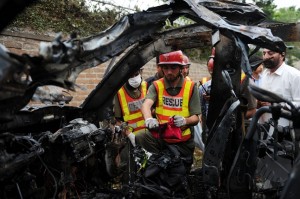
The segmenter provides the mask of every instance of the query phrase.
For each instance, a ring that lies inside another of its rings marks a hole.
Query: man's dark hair
[[[256,55],[252,55],[249,59],[249,61],[252,71],[255,71],[258,67],[258,66],[262,64],[263,60],[261,56]]]

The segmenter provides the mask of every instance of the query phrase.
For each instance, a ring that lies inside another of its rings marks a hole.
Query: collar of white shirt
[[[279,76],[281,76],[285,69],[283,69],[287,66],[286,65],[285,63],[281,63],[283,64],[273,73]],[[271,74],[270,69],[267,69],[267,73],[270,74]]]

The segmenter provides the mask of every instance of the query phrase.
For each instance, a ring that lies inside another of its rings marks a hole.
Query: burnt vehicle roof
[[[110,28],[96,35],[84,38],[74,38],[64,41],[59,36],[51,43],[45,43],[41,44],[40,56],[30,56],[25,54],[20,56],[0,50],[0,59],[1,69],[0,80],[1,84],[0,107],[2,113],[0,117],[0,132],[11,131],[17,131],[31,129],[42,130],[57,130],[62,122],[67,122],[75,118],[81,117],[91,122],[97,123],[101,120],[109,119],[113,116],[111,108],[113,97],[117,91],[126,81],[132,72],[140,68],[157,55],[174,50],[211,46],[217,41],[212,40],[212,33],[219,31],[226,35],[234,35],[238,38],[236,42],[244,52],[243,70],[249,74],[251,70],[248,60],[245,45],[251,44],[276,50],[285,48],[283,41],[278,37],[274,36],[268,27],[268,23],[263,23],[266,15],[256,6],[248,4],[223,1],[210,1],[176,0],[168,4],[150,8],[146,11],[134,13],[123,17]],[[46,85],[53,85],[68,89],[75,90],[75,81],[79,73],[88,68],[94,67],[122,54],[124,53],[119,61],[113,65],[96,88],[92,91],[80,107],[72,107],[68,106],[60,107],[47,106],[40,109],[22,110],[28,103],[39,86]],[[195,24],[164,31],[162,29],[167,19],[172,22],[180,17],[184,16],[193,20]],[[299,25],[277,24],[269,27],[297,29],[293,35],[279,35],[285,40],[299,40]],[[9,16],[3,24],[8,24],[17,13],[34,1],[28,1],[28,4],[23,4]],[[33,79],[29,82],[23,81],[14,74],[29,74]],[[13,2],[7,1],[3,4],[13,8]],[[7,6],[1,6],[0,11],[5,10]]]

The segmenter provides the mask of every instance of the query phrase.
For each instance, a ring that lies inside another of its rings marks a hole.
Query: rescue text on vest
[[[139,110],[141,108],[142,104],[144,101],[144,99],[141,99],[136,101],[130,102],[128,103],[128,107],[131,113],[132,112]]]
[[[183,99],[179,97],[175,98],[176,97],[168,97],[164,96],[163,98],[163,102],[164,106],[172,108],[181,108],[182,106]]]

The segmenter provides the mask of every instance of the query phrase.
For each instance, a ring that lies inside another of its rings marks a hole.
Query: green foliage
[[[267,16],[267,19],[273,19],[273,18],[275,11],[275,10],[277,6],[272,2],[275,0],[256,0],[254,1],[256,5],[262,9]]]
[[[298,22],[300,19],[300,9],[296,9],[295,7],[284,8],[276,9],[276,5],[273,4],[273,0],[256,0],[255,2],[258,7],[262,8],[262,10],[266,13],[267,17],[267,19],[276,21],[280,22],[291,23]],[[287,49],[287,62],[290,66],[291,65],[300,59],[300,46],[299,42],[289,42],[291,43],[286,43],[287,46],[293,46],[293,48],[291,49]]]
[[[298,22],[300,19],[300,8],[296,9],[295,7],[290,7],[288,8],[281,8],[278,10],[276,10],[273,16],[273,19],[277,21],[286,22]]]
[[[46,31],[62,32],[68,34],[75,32],[82,36],[86,36],[98,33],[106,29],[110,25],[114,24],[116,21],[120,12],[114,9],[98,10],[89,11],[88,6],[84,4],[84,0],[41,0],[33,6],[28,8],[16,18],[10,26],[10,27],[27,28],[34,30],[36,32],[42,33]]]
[[[296,22],[300,20],[300,9],[297,9],[294,7],[293,6],[288,8],[281,8],[277,9],[277,7],[274,3],[273,4],[274,0],[254,0],[255,4],[263,10],[267,16],[267,19],[272,20],[283,22],[287,22],[291,23]]]
[[[211,48],[212,47],[208,46],[205,48],[200,48],[186,49],[185,48],[184,53],[188,56],[191,61],[196,62],[207,61],[209,57],[211,54]]]
[[[286,45],[290,47],[292,47],[287,49],[287,56],[286,54],[287,61],[286,59],[287,64],[292,65],[290,66],[295,66],[294,63],[298,61],[299,61],[300,57],[300,42],[287,42]]]

